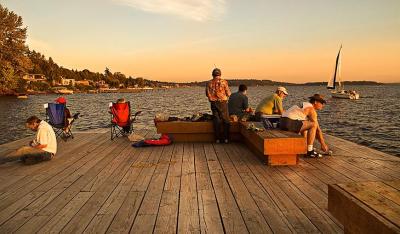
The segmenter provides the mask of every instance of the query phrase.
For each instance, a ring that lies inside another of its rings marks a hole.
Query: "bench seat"
[[[173,138],[175,142],[215,142],[213,123],[212,121],[193,122],[187,121],[170,121],[166,122],[156,122],[157,133],[166,133],[170,134]],[[235,122],[231,122],[230,131],[230,140],[235,141],[240,141],[242,138],[240,134],[240,127],[239,123]]]
[[[261,157],[264,162],[269,165],[296,165],[298,161],[299,154],[306,154],[307,151],[306,140],[304,137],[298,134],[286,131],[279,130],[277,129],[260,131],[248,130],[247,128],[249,124],[253,124],[257,127],[263,129],[262,123],[256,122],[241,122],[241,133],[243,136],[245,142],[257,155]]]
[[[393,181],[383,181],[361,182],[357,182],[342,184],[334,184],[328,185],[328,209],[331,214],[343,224],[345,233],[378,233],[382,234],[387,233],[400,233],[400,179]]]

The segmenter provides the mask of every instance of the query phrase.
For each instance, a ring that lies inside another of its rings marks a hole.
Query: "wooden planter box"
[[[342,184],[334,184],[328,185],[328,209],[331,214],[343,224],[345,233],[358,233],[373,234],[378,233],[382,234],[389,233],[400,233],[400,179],[393,181],[383,181],[357,182]]]
[[[268,130],[261,132],[252,131],[247,129],[248,124],[252,123],[257,125],[262,128],[261,123],[249,122],[232,122],[230,129],[230,141],[244,141],[253,152],[260,156],[265,163],[269,165],[296,165],[298,162],[298,154],[306,154],[306,139],[300,135],[290,132],[278,130]],[[173,121],[169,122],[156,122],[157,133],[167,133],[171,135],[175,142],[215,142],[213,123],[212,121],[200,122]]]
[[[215,142],[213,123],[212,121],[197,122],[181,121],[171,121],[167,122],[156,122],[157,133],[166,133],[170,134],[173,138],[175,142]],[[230,141],[241,141],[240,125],[236,122],[232,122],[230,128]]]
[[[298,161],[299,154],[307,154],[306,140],[304,137],[295,133],[276,129],[272,130],[268,130],[257,132],[252,130],[248,130],[247,127],[250,123],[255,124],[258,128],[263,128],[261,123],[253,122],[242,122],[241,133],[245,142],[251,150],[261,157],[266,164],[271,165],[296,165]]]

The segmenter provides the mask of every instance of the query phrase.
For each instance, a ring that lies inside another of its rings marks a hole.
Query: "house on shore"
[[[61,85],[64,86],[69,86],[67,85],[75,86],[76,81],[74,80],[76,79],[69,79],[62,77],[61,78]]]
[[[88,80],[78,80],[80,81],[75,81],[75,85],[91,86],[90,85],[90,81]]]
[[[24,79],[29,85],[29,83],[34,82],[47,82],[47,77],[46,79],[45,75],[41,74],[26,74],[21,78]]]

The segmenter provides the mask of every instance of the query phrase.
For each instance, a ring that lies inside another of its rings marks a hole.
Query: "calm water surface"
[[[347,87],[345,88],[358,90],[361,94],[361,100],[351,100],[331,99],[325,87],[315,87],[296,86],[287,88],[290,94],[284,101],[285,110],[294,104],[298,105],[315,93],[320,93],[326,95],[328,103],[319,115],[321,126],[325,132],[357,143],[371,147],[390,154],[400,156],[400,116],[399,112],[400,106],[400,86],[369,86]],[[151,91],[141,93],[121,94],[77,94],[66,96],[68,100],[68,105],[72,113],[80,112],[82,116],[74,124],[74,129],[85,130],[108,126],[111,118],[108,112],[108,103],[122,97],[130,101],[134,110],[144,111],[138,120],[138,125],[153,125],[153,116],[159,112],[165,112],[173,116],[186,117],[198,112],[210,113],[208,102],[203,88],[199,87]],[[36,115],[44,119],[45,115],[43,104],[52,101],[57,98],[56,94],[32,96],[25,100],[12,97],[0,97],[0,144],[34,134],[25,129],[24,122],[31,115]],[[254,108],[263,97],[272,93],[276,87],[266,86],[262,87],[249,87],[248,93],[250,105]],[[236,91],[238,87],[231,87],[232,91]]]

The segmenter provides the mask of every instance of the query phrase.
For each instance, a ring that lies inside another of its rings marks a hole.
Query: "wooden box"
[[[253,122],[242,122],[241,125],[241,133],[248,147],[252,150],[258,155],[262,157],[266,164],[271,165],[296,165],[298,162],[298,155],[307,153],[306,139],[302,136],[298,134],[286,131],[278,130],[279,129],[259,131],[249,130],[247,128],[249,124],[253,124],[257,127],[263,129],[261,123]]]
[[[212,121],[195,122],[185,121],[170,121],[166,122],[156,122],[157,133],[166,133],[170,134],[173,138],[175,142],[215,142],[213,123]],[[230,140],[235,141],[241,141],[240,129],[240,125],[236,122],[231,122],[230,131]]]

